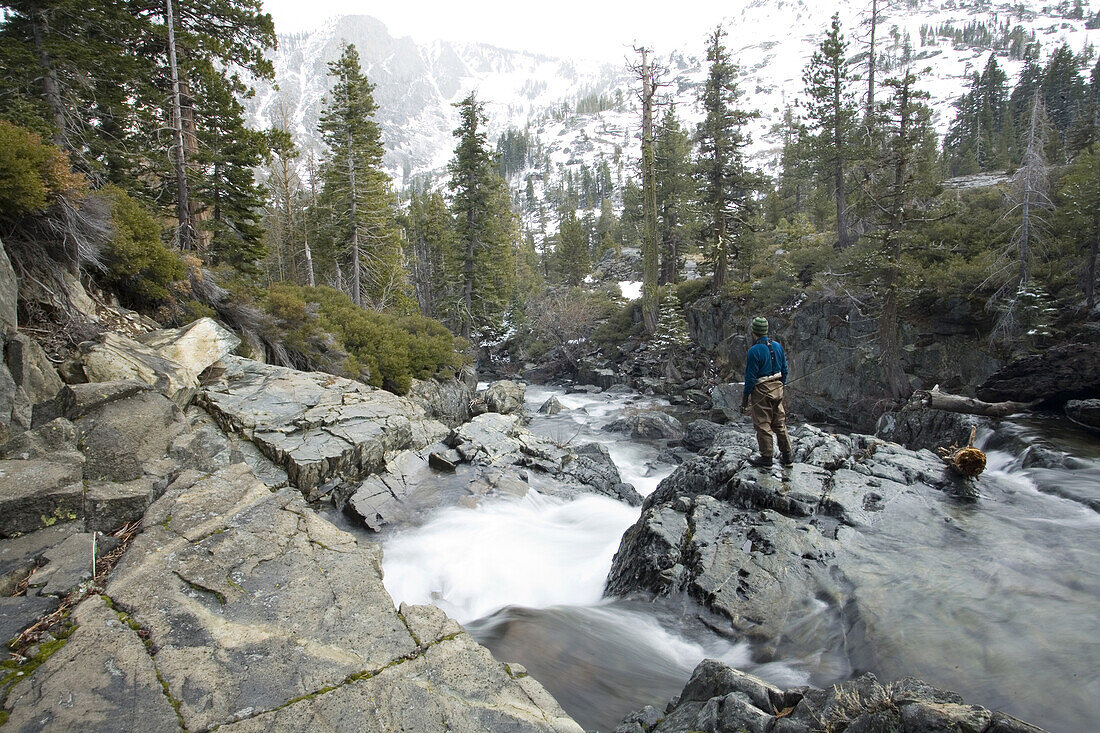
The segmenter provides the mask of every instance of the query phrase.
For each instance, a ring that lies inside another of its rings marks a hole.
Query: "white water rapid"
[[[676,609],[653,604],[603,600],[603,585],[623,534],[637,519],[640,509],[606,497],[588,494],[569,501],[532,492],[519,499],[503,497],[484,501],[475,508],[452,506],[437,510],[422,523],[384,538],[385,585],[396,603],[435,604],[464,625],[502,661],[523,663],[586,729],[611,730],[623,716],[645,704],[658,704],[679,691],[695,666],[704,658],[717,658],[785,685],[804,684],[809,676],[789,666],[753,664],[749,645],[725,640],[706,629],[686,626]],[[563,444],[604,443],[624,479],[645,496],[675,467],[661,460],[656,446],[600,429],[629,409],[667,408],[667,402],[631,393],[565,394],[565,390],[533,386],[527,388],[527,408],[533,419],[529,429]],[[538,407],[552,395],[567,409],[553,418],[537,414]]]

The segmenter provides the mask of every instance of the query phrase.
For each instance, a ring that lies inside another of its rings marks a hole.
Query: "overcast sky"
[[[278,33],[311,30],[330,16],[354,14],[371,15],[384,22],[393,36],[410,36],[421,42],[435,39],[477,41],[511,49],[528,50],[561,57],[580,56],[612,61],[621,59],[629,52],[632,42],[639,41],[665,53],[687,44],[689,51],[702,52],[707,32],[724,16],[735,14],[742,4],[736,1],[684,0],[670,3],[666,0],[634,0],[630,2],[599,0],[477,0],[473,2],[429,0],[263,0],[264,8],[273,15]]]

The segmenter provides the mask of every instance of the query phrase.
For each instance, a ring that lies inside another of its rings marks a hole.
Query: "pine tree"
[[[691,175],[691,161],[692,147],[690,138],[677,117],[674,105],[669,105],[657,129],[655,144],[656,191],[658,222],[659,285],[679,282],[681,263],[684,254],[684,244],[689,238],[690,210],[694,187]]]
[[[737,71],[723,42],[725,32],[720,26],[709,37],[707,60],[710,66],[701,101],[706,115],[697,132],[699,151],[697,169],[700,182],[701,233],[709,263],[713,272],[715,293],[722,292],[731,264],[738,256],[740,239],[745,233],[754,208],[753,193],[754,182],[745,167],[742,150],[749,142],[742,128],[754,116],[736,107],[740,94],[736,82]]]
[[[138,153],[133,140],[143,122],[138,115],[138,105],[153,99],[152,66],[148,59],[134,53],[134,46],[154,32],[148,22],[133,14],[127,4],[103,0],[10,0],[5,3],[0,35],[0,116],[42,134],[67,152],[76,168],[98,182],[105,180],[136,186],[117,167],[132,169]]]
[[[413,249],[412,271],[414,288],[421,314],[435,318],[443,318],[446,304],[455,302],[456,286],[455,271],[459,256],[456,246],[454,222],[442,194],[435,192],[418,193],[414,191],[409,206],[407,233]]]
[[[0,29],[0,58],[18,72],[0,76],[0,96],[5,117],[32,124],[67,149],[75,166],[96,184],[113,183],[152,202],[174,202],[180,245],[190,248],[195,240],[201,247],[226,220],[208,223],[213,215],[209,202],[191,199],[194,186],[223,191],[224,211],[233,210],[235,192],[247,198],[255,192],[250,178],[252,155],[243,153],[219,166],[220,182],[202,181],[204,173],[192,158],[199,154],[198,133],[236,124],[224,90],[237,97],[249,92],[241,74],[270,79],[274,70],[265,53],[276,44],[271,16],[262,13],[258,0],[150,0],[146,2],[120,2],[108,0],[17,0],[5,4],[7,13]],[[256,247],[255,221],[239,212],[234,223],[251,249]],[[251,203],[242,200],[237,210],[242,213]],[[228,169],[245,166],[229,175]]]
[[[771,194],[767,210],[767,219],[770,224],[777,225],[781,219],[791,220],[798,215],[805,216],[806,203],[811,195],[813,173],[809,149],[808,132],[802,122],[789,104],[785,109],[781,121],[774,124],[769,132],[772,138],[779,143],[778,167],[780,171],[775,191]]]
[[[828,31],[803,72],[803,79],[808,97],[806,106],[810,127],[817,132],[809,138],[813,155],[819,175],[831,182],[836,205],[837,247],[843,249],[850,245],[848,214],[846,171],[849,163],[855,155],[853,151],[856,138],[855,126],[857,111],[856,102],[850,88],[852,76],[846,54],[848,45],[840,30],[839,16],[834,14]]]
[[[311,263],[312,257],[308,255],[310,237],[306,228],[306,203],[302,182],[298,172],[298,163],[301,152],[294,143],[289,105],[280,97],[273,118],[273,127],[267,135],[270,155],[266,185],[266,202],[265,227],[269,253],[267,272],[269,281],[288,281],[298,285],[305,284],[311,287],[315,285],[313,273],[306,270],[305,263]],[[298,247],[302,248],[305,262],[299,264]]]
[[[1090,312],[1095,308],[1097,301],[1098,256],[1100,252],[1100,153],[1087,149],[1078,156],[1063,182],[1063,194],[1066,204],[1061,211],[1075,241],[1077,250],[1081,253],[1079,283],[1086,307]]]
[[[577,218],[575,210],[568,206],[559,211],[559,228],[553,258],[553,271],[561,284],[572,287],[579,286],[589,271],[590,267],[587,240],[582,222]]]
[[[906,251],[914,233],[939,190],[939,175],[935,135],[930,124],[931,112],[923,102],[928,95],[915,89],[916,77],[909,69],[900,77],[886,80],[883,85],[891,91],[891,97],[881,105],[879,115],[884,121],[885,145],[868,179],[869,189],[866,193],[878,213],[875,230],[869,236],[870,251],[857,253],[858,265],[869,270],[870,284],[879,297],[878,334],[879,355],[886,391],[893,398],[900,399],[909,396],[909,382],[901,366],[900,315],[902,291],[907,274]]]
[[[459,109],[460,125],[453,133],[458,140],[454,157],[449,165],[452,208],[456,229],[456,238],[460,251],[460,294],[454,319],[462,336],[468,339],[474,332],[498,329],[515,287],[515,249],[518,237],[517,223],[510,207],[511,199],[505,182],[495,171],[485,132],[487,124],[481,105],[473,93],[455,105]]]
[[[1069,151],[1067,145],[1069,133],[1074,127],[1079,117],[1087,108],[1088,89],[1079,72],[1079,65],[1077,57],[1067,45],[1063,44],[1053,52],[1043,70],[1042,79],[1039,85],[1043,107],[1050,123],[1057,136],[1050,139],[1051,146],[1048,152],[1052,159],[1067,163]]]
[[[690,337],[680,301],[675,292],[669,291],[661,301],[660,310],[657,327],[646,345],[646,352],[656,360],[664,363],[664,374],[671,379],[680,379],[680,374],[677,363],[683,356],[692,342]]]
[[[407,307],[407,286],[400,239],[395,226],[395,201],[388,176],[382,169],[383,148],[379,125],[373,118],[377,108],[373,98],[373,87],[362,72],[357,51],[350,43],[344,49],[339,59],[329,64],[329,74],[335,81],[326,99],[319,127],[329,150],[320,172],[323,181],[322,200],[331,213],[333,238],[337,251],[333,253],[337,265],[345,256],[350,260],[351,298],[358,306]]]
[[[991,54],[982,73],[972,77],[970,90],[955,102],[956,116],[952,122],[944,139],[944,149],[952,175],[965,175],[982,171],[1004,169],[1011,162],[1013,146],[1006,76],[997,63],[995,56]]]
[[[211,260],[216,264],[227,264],[244,273],[255,274],[266,253],[259,221],[264,194],[255,180],[253,171],[263,162],[269,142],[268,135],[247,128],[244,123],[244,109],[235,96],[244,89],[231,87],[225,77],[210,66],[191,74],[196,95],[204,101],[204,114],[196,120],[197,148],[193,163],[198,174],[194,191],[194,202],[201,212],[201,227],[210,233]]]
[[[199,236],[200,222],[209,215],[201,201],[191,202],[193,165],[190,161],[198,152],[197,130],[202,127],[204,114],[219,114],[217,100],[204,100],[199,77],[213,69],[224,76],[224,83],[237,92],[248,91],[237,70],[246,71],[254,77],[272,79],[275,71],[267,53],[276,43],[274,26],[270,15],[262,13],[259,0],[164,0],[163,2],[135,3],[131,11],[159,32],[151,35],[150,42],[136,47],[134,53],[146,56],[157,63],[156,84],[161,91],[161,100],[168,99],[167,110],[160,100],[148,100],[151,107],[159,107],[160,117],[172,134],[168,147],[173,163],[171,176],[177,213],[177,238],[182,249],[196,248],[203,254],[210,244],[210,236]],[[216,85],[206,84],[207,88],[216,89]]]

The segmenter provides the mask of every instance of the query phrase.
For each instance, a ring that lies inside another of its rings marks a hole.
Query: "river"
[[[645,704],[661,705],[680,690],[698,661],[714,657],[784,687],[806,684],[827,685],[868,669],[886,680],[909,674],[963,694],[971,702],[1006,711],[1058,733],[1094,730],[1100,710],[1100,516],[1079,501],[1085,495],[1100,500],[1100,448],[1062,423],[1013,425],[1015,442],[988,435],[990,467],[978,484],[984,497],[978,505],[949,504],[951,520],[919,537],[872,535],[861,546],[866,565],[858,593],[876,595],[876,607],[888,608],[875,637],[894,640],[890,648],[854,649],[820,630],[829,626],[805,618],[778,649],[720,635],[678,606],[686,600],[609,600],[602,597],[603,584],[622,534],[638,518],[639,509],[602,496],[586,495],[568,501],[531,491],[525,497],[488,499],[475,506],[424,507],[408,526],[383,533],[385,583],[395,602],[434,603],[460,622],[501,661],[523,664],[586,730],[611,731],[622,717]],[[532,431],[561,442],[606,444],[623,477],[646,496],[675,468],[660,446],[600,430],[627,409],[669,409],[666,402],[633,394],[565,394],[564,390],[532,386],[526,393]],[[1004,448],[1042,437],[1074,455],[1069,469],[1022,468],[1020,458]],[[553,394],[568,410],[552,418],[537,414],[538,406]],[[905,558],[906,569],[880,563],[884,557]]]

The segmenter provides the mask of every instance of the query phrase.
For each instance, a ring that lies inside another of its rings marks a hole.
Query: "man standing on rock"
[[[759,454],[750,456],[749,463],[755,466],[772,466],[774,453],[773,434],[779,447],[782,465],[788,466],[793,463],[790,441],[785,423],[785,410],[783,405],[784,387],[787,380],[788,369],[784,351],[781,345],[768,337],[769,324],[765,318],[759,316],[752,319],[751,330],[755,342],[748,351],[741,412],[746,415],[750,410],[759,445]]]

